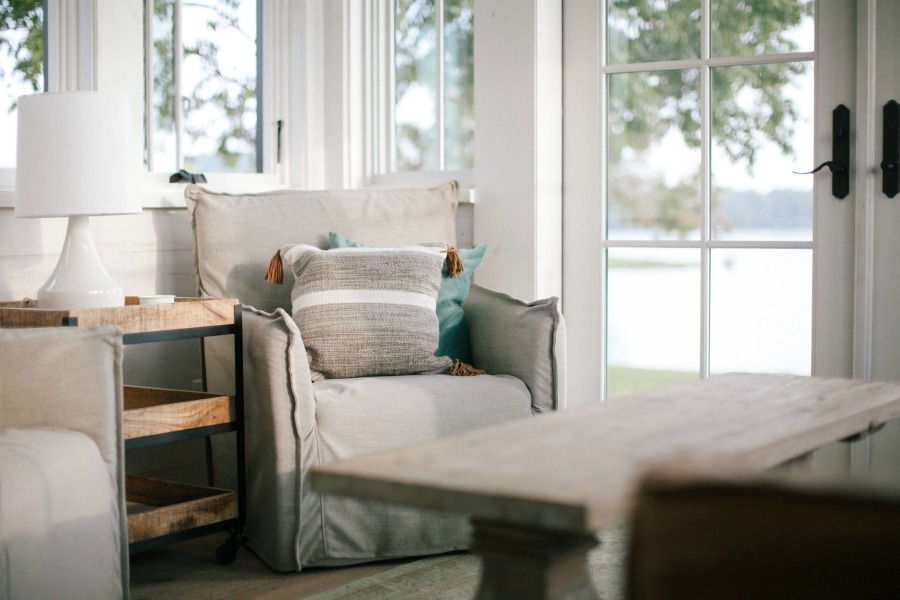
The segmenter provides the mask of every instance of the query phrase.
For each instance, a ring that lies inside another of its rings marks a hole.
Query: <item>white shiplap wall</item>
[[[193,265],[193,244],[186,209],[146,209],[140,214],[91,218],[92,234],[104,265],[128,295],[168,293],[184,296],[196,295],[196,286]],[[55,266],[65,235],[67,219],[63,218],[35,219],[15,219],[12,208],[2,208],[0,212],[0,300],[15,300],[35,296],[37,288],[45,282]],[[184,356],[172,356],[172,352],[156,352],[159,356],[150,362],[126,360],[126,378],[141,384],[152,375],[156,385],[189,388],[197,375],[193,370],[200,365],[197,357],[185,362]]]

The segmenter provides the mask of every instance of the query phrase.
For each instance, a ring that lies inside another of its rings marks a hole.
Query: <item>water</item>
[[[710,373],[741,371],[810,374],[811,362],[812,251],[808,249],[713,249],[710,263]],[[700,249],[613,248],[609,250],[610,266],[608,277],[608,342],[609,364],[639,368],[699,372],[701,356],[701,292]]]

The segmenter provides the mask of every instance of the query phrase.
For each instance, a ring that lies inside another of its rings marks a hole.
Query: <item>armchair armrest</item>
[[[563,409],[566,404],[566,346],[565,321],[559,309],[558,299],[553,297],[529,303],[473,284],[463,307],[468,324],[474,365],[492,374],[506,374],[515,376],[523,381],[531,392],[533,411],[540,412]]]
[[[247,502],[255,508],[247,513],[247,535],[254,540],[253,551],[276,569],[286,571],[299,570],[301,565],[282,549],[296,546],[298,532],[314,531],[315,527],[300,527],[301,522],[315,522],[318,507],[311,503],[301,504],[304,481],[303,473],[317,457],[315,402],[305,347],[298,327],[289,314],[280,308],[269,314],[244,304],[242,316],[244,360],[245,436],[245,452],[247,471]]]

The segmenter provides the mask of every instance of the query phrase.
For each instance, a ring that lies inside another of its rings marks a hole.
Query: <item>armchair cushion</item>
[[[465,431],[494,426],[532,415],[529,392],[520,380],[507,376],[455,377],[444,375],[416,375],[412,376],[322,380],[313,384],[316,407],[316,434],[320,465],[344,459],[435,439]],[[438,551],[462,550],[468,547],[470,532],[464,516],[365,502],[328,495],[320,497],[324,528],[322,541],[329,561],[359,559],[376,554],[383,558],[428,554]],[[305,549],[311,556],[316,554],[316,545]]]
[[[199,290],[202,296],[239,298],[242,303],[269,312],[290,306],[290,291],[292,282],[286,272],[284,286],[267,285],[262,279],[275,249],[287,244],[308,244],[323,248],[328,248],[328,231],[337,229],[366,245],[415,245],[424,240],[456,240],[455,218],[458,188],[454,181],[432,189],[379,189],[308,191],[304,190],[284,190],[255,194],[231,194],[214,192],[193,184],[186,187],[185,196],[194,234],[195,258]]]
[[[305,244],[282,248],[283,261],[289,265],[296,279],[291,295],[293,316],[302,333],[314,379],[321,375],[331,378],[446,372],[453,365],[449,358],[435,356],[439,334],[436,305],[444,256],[438,249],[419,246],[396,248],[347,248],[325,251]]]

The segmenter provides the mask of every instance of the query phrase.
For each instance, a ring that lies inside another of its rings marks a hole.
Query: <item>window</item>
[[[394,151],[396,171],[472,169],[474,161],[474,137],[473,0],[396,0],[394,8],[395,144]]]
[[[294,51],[289,29],[298,22],[289,0],[117,0],[113,2],[70,2],[66,0],[0,0],[0,70],[3,84],[0,93],[0,155],[0,206],[12,206],[14,180],[15,96],[42,89],[57,90],[94,89],[127,93],[131,95],[136,158],[149,167],[142,180],[143,206],[178,206],[184,202],[181,187],[168,184],[170,174],[179,168],[216,174],[210,183],[240,191],[280,188],[287,182],[287,159],[281,156],[281,131],[290,108],[286,58]],[[44,73],[52,74],[45,84]]]
[[[606,92],[604,170],[606,174],[605,227],[603,231],[607,389],[610,396],[728,371],[809,373],[811,363],[813,215],[813,181],[790,172],[813,162],[813,114],[814,34],[812,1],[763,2],[607,0],[605,63],[602,68]]]
[[[42,0],[30,0],[26,2],[13,2],[9,0],[3,0],[0,4],[0,80],[2,84],[0,88],[0,170],[11,170],[15,168],[16,113],[16,100],[19,96],[44,90],[44,11]]]
[[[258,25],[257,0],[190,0],[147,0],[145,7],[145,51],[146,161],[148,170],[170,172],[183,168],[191,172],[222,172],[255,173],[263,170],[258,94],[259,89],[257,40]]]

